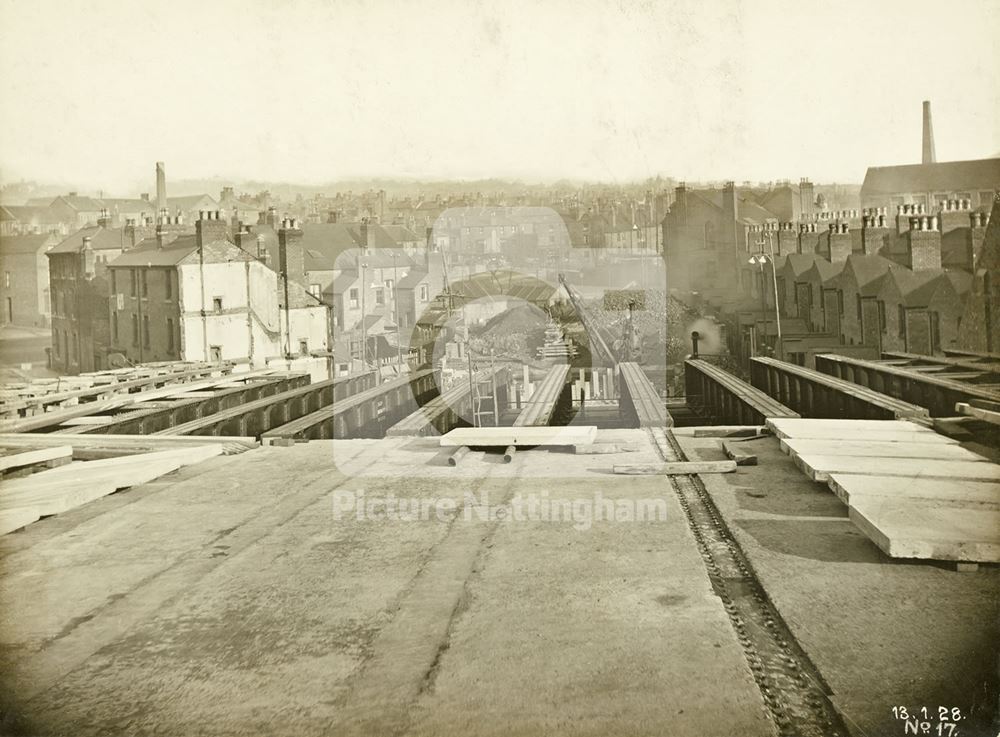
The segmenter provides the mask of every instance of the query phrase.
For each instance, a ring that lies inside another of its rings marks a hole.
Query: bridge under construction
[[[70,387],[40,381],[7,391],[0,435],[4,487],[0,511],[4,632],[4,720],[25,734],[147,732],[159,724],[208,735],[230,734],[232,724],[299,734],[437,734],[454,732],[604,734],[872,735],[902,732],[892,705],[950,704],[969,735],[992,719],[1000,550],[1000,355],[966,353],[937,358],[889,353],[874,361],[822,353],[810,367],[759,355],[743,373],[693,343],[672,391],[664,366],[651,366],[580,311],[591,345],[523,363],[467,354],[449,377],[430,364],[384,375],[381,368],[327,380],[279,367],[251,371],[234,364],[161,364],[78,377]]]

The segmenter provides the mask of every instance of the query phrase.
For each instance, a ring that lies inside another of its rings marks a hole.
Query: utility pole
[[[402,374],[401,344],[401,327],[399,322],[398,301],[398,286],[397,267],[396,263],[397,259],[397,255],[396,250],[392,251],[393,267],[393,287],[392,294],[394,313],[394,319],[396,326],[397,358],[397,374]]]

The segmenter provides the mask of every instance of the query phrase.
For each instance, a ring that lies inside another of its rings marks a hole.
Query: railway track
[[[777,611],[698,476],[670,476],[669,478],[694,536],[714,590],[723,603],[768,711],[782,737],[850,737],[850,733],[830,699],[830,690]],[[671,431],[654,427],[651,431],[654,442],[665,462],[687,460]]]

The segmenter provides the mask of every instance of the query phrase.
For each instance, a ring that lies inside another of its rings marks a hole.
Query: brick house
[[[51,315],[51,307],[47,251],[61,241],[60,237],[54,234],[0,236],[0,324],[10,324],[35,327],[48,327]]]

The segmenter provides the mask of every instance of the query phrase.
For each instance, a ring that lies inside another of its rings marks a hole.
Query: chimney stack
[[[936,157],[933,133],[931,110],[931,102],[925,100],[923,103],[923,122],[922,155],[922,164],[931,164],[936,163]]]
[[[201,211],[199,220],[195,223],[196,229],[196,240],[199,249],[203,249],[205,245],[213,242],[227,240],[228,230],[227,221],[221,218],[219,211]]]
[[[166,209],[167,205],[165,170],[164,162],[156,162],[156,210],[161,212]]]
[[[297,220],[285,218],[278,232],[279,258],[279,271],[287,280],[301,284],[305,283],[304,251],[301,242],[303,233]]]
[[[94,252],[92,248],[92,240],[90,236],[84,236],[82,242],[82,246],[80,250],[81,256],[81,264],[85,279],[89,280],[93,279],[96,273],[96,260]]]

